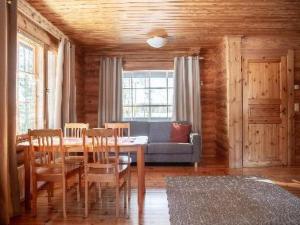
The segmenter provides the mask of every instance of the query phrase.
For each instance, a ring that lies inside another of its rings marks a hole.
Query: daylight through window
[[[123,116],[123,120],[170,120],[172,116],[173,100],[173,71],[167,70],[145,70],[141,71],[124,71],[123,74]]]

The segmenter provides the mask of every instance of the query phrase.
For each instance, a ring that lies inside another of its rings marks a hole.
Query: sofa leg
[[[195,162],[194,165],[195,168],[198,168],[198,162]]]

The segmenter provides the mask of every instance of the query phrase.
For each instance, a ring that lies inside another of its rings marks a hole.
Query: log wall
[[[201,74],[201,79],[203,83],[201,87],[202,118],[202,129],[203,155],[209,157],[214,157],[216,154],[216,106],[215,102],[216,100],[215,79],[218,73],[218,52],[216,47],[205,49],[201,49],[201,55],[205,58],[200,62]],[[101,53],[97,54],[93,52],[86,51],[84,59],[84,82],[85,80],[84,91],[85,95],[84,100],[84,120],[89,123],[91,127],[97,127],[97,115],[98,93],[98,87],[99,83],[98,79],[99,71],[99,60]],[[148,64],[148,69],[173,69],[173,59],[172,54],[169,54],[162,59],[162,54],[156,55],[157,59],[164,61],[162,63],[161,61],[157,62],[153,61],[151,65]],[[124,66],[125,69],[147,69],[141,64],[141,60],[137,61],[139,57],[134,58],[127,58],[124,56],[125,65]],[[155,55],[152,55],[152,61],[155,56]],[[140,58],[143,57],[141,54]]]

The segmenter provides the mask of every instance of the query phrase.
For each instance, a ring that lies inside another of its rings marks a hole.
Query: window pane
[[[151,94],[151,105],[167,105],[167,90],[165,89],[152,89],[150,90]]]
[[[168,114],[167,113],[167,107],[151,107],[151,117],[154,118],[167,118]]]
[[[25,51],[24,47],[20,46],[19,45],[18,58],[18,67],[20,71],[25,71]]]
[[[168,105],[173,105],[173,99],[174,97],[173,90],[174,89],[170,88],[168,90]]]
[[[126,106],[132,105],[132,100],[131,91],[133,90],[129,89],[123,89],[123,105]]]
[[[23,134],[28,132],[28,129],[36,129],[38,124],[39,119],[38,113],[41,109],[39,103],[41,101],[43,101],[43,93],[41,94],[40,90],[43,90],[43,86],[40,86],[37,74],[35,74],[35,68],[34,70],[35,62],[35,52],[33,47],[31,47],[31,44],[27,44],[22,38],[22,41],[18,41],[18,54],[17,58],[18,64],[17,70],[16,91],[17,102],[16,106],[17,112],[17,134]],[[43,121],[43,117],[41,117],[42,123]]]
[[[174,87],[174,78],[169,76],[168,79],[168,87]]]
[[[149,89],[133,89],[133,105],[149,105]]]
[[[123,88],[130,88],[131,86],[131,78],[126,78],[128,77],[122,79],[122,84]]]
[[[123,71],[123,118],[130,119],[130,120],[134,119],[151,120],[152,118],[159,119],[166,119],[171,118],[172,114],[173,94],[173,71],[156,71],[146,70],[144,71]]]
[[[166,74],[165,72],[151,72],[150,81],[150,87],[153,88],[163,87],[167,87],[167,83]]]
[[[149,107],[133,107],[133,117],[136,118],[148,118],[149,116]]]
[[[169,107],[168,108],[168,118],[172,118],[173,114],[172,116],[173,110],[173,106]]]
[[[32,51],[28,51],[28,59],[29,57],[28,62],[28,72],[33,73],[34,72],[33,63],[34,65],[34,60],[33,51],[31,50]]]
[[[132,107],[123,107],[123,118],[132,118]]]
[[[143,72],[137,71],[138,72],[133,72],[132,75],[132,88],[145,88],[149,86],[148,83],[148,74],[147,72]]]

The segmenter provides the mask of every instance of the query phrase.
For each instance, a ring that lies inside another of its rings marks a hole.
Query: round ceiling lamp
[[[153,37],[148,39],[147,42],[151,47],[156,48],[160,48],[167,44],[168,41],[167,38],[156,36]]]

